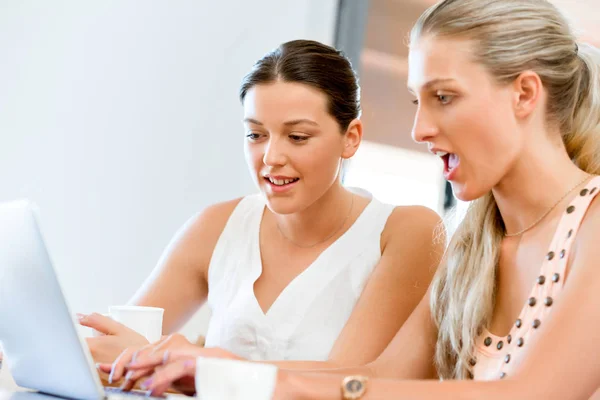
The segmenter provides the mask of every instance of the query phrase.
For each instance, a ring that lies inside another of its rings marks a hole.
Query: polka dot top
[[[485,328],[476,341],[475,358],[472,362],[473,366],[473,379],[478,380],[492,380],[505,378],[511,374],[522,359],[526,356],[528,345],[535,340],[537,331],[551,312],[554,304],[559,301],[564,282],[564,275],[571,248],[575,237],[586,212],[593,199],[600,191],[600,175],[590,180],[565,209],[547,253],[543,261],[539,275],[536,279],[527,301],[507,336],[502,337],[494,335]]]

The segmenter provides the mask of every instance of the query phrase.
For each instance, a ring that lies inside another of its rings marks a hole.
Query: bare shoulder
[[[432,245],[438,242],[445,244],[445,231],[444,226],[440,217],[437,213],[429,208],[422,206],[396,206],[388,219],[382,235],[386,244],[402,243],[404,248],[414,245],[426,245],[428,240]]]
[[[231,215],[242,199],[241,197],[233,200],[212,204],[196,214],[189,219],[186,224],[186,228],[187,236],[192,236],[196,239],[201,239],[205,246],[212,249],[223,231]]]
[[[445,230],[441,218],[435,211],[423,206],[397,206],[389,217],[382,236],[382,258],[387,260],[386,265],[393,270],[396,275],[405,277],[419,283],[418,287],[427,288],[443,256],[446,244]]]
[[[238,204],[243,199],[236,199],[211,205],[189,218],[185,224],[179,230],[174,241],[174,252],[178,253],[189,262],[200,267],[202,275],[206,278],[209,263],[216,245],[226,225],[229,218]]]

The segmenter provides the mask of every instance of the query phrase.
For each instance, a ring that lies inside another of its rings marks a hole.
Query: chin
[[[288,197],[270,196],[263,193],[266,199],[266,205],[273,213],[282,215],[291,214],[297,212],[299,209],[297,202],[293,197]]]
[[[482,187],[477,185],[471,185],[464,183],[451,182],[452,189],[455,197],[460,200],[464,202],[468,202],[479,199],[490,191]]]

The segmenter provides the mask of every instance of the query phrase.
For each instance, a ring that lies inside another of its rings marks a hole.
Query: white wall
[[[61,1],[5,0],[0,3],[0,187],[0,201],[29,196],[39,204],[45,236],[68,300],[75,312],[105,311],[109,305],[125,303],[148,275],[174,232],[187,218],[208,204],[252,192],[253,188],[242,153],[241,107],[237,98],[238,84],[255,60],[281,42],[302,37],[333,43],[337,0],[187,0],[170,1],[144,0]],[[190,336],[205,331],[208,314],[202,311],[183,331]]]

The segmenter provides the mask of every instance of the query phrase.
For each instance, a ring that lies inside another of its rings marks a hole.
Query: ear
[[[341,157],[344,159],[348,159],[352,157],[356,152],[362,140],[363,131],[363,127],[362,122],[358,119],[354,119],[349,125],[344,135],[344,146]]]
[[[515,115],[520,119],[526,119],[540,106],[542,102],[543,84],[538,74],[532,71],[524,71],[517,77],[513,83],[514,93],[514,103]]]

